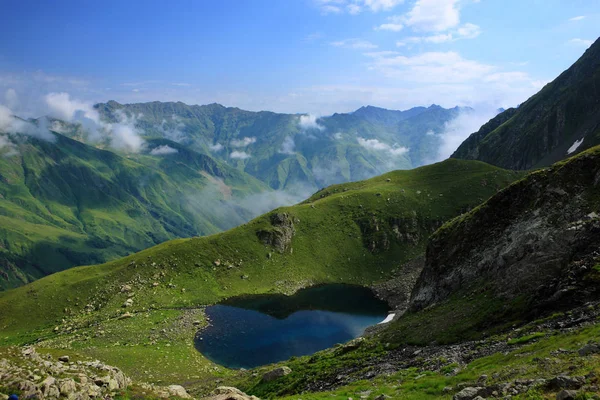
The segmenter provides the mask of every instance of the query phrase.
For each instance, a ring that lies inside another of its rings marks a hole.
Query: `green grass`
[[[157,380],[157,370],[171,382],[193,381],[195,376],[208,376],[214,366],[200,356],[192,346],[194,328],[182,329],[182,335],[170,339],[170,347],[151,343],[152,329],[157,321],[172,325],[190,309],[198,308],[235,295],[257,293],[292,293],[302,287],[323,283],[343,283],[367,285],[389,278],[405,262],[421,254],[432,231],[444,221],[474,206],[517,178],[519,174],[498,169],[482,163],[450,160],[411,171],[396,171],[367,181],[332,187],[308,202],[275,211],[287,213],[294,222],[296,232],[288,249],[282,254],[258,241],[257,232],[271,228],[269,214],[229,231],[206,237],[174,240],[107,264],[75,268],[43,278],[24,287],[0,293],[0,344],[20,344],[41,340],[40,346],[62,348],[112,361],[135,378]],[[133,285],[134,305],[126,310],[133,313],[133,319],[117,319],[125,310],[121,307],[127,296],[119,290],[124,283]],[[96,338],[93,333],[99,326],[112,334]],[[187,370],[182,360],[190,360],[196,367]]]
[[[518,344],[522,344],[530,342],[545,336],[545,334],[540,332],[536,332],[534,333],[516,338],[512,338],[508,340],[508,344],[514,345]]]
[[[140,154],[125,157],[89,146],[57,134],[55,143],[32,139],[20,143],[18,155],[0,158],[0,289],[17,286],[49,274],[78,265],[97,264],[124,256],[170,239],[215,233],[249,220],[252,214],[249,209],[227,205],[247,195],[267,191],[267,187],[254,178],[222,163],[173,143],[180,150],[176,156],[156,157]],[[232,194],[219,192],[217,181],[231,190]],[[148,141],[150,146],[161,144],[165,141]],[[214,209],[222,209],[226,210],[218,214]]]
[[[304,357],[279,364],[288,366],[294,370],[291,374],[267,384],[261,382],[256,378],[246,378],[236,383],[249,393],[257,395],[265,399],[337,399],[360,398],[361,393],[371,390],[370,399],[381,394],[385,394],[395,399],[451,399],[454,392],[444,393],[444,387],[455,387],[459,383],[475,385],[479,377],[484,374],[488,376],[488,384],[510,382],[519,379],[549,379],[563,373],[573,376],[582,376],[591,373],[600,374],[600,355],[581,357],[575,352],[591,340],[597,341],[600,336],[600,322],[568,333],[538,335],[535,342],[522,342],[515,345],[515,349],[505,354],[499,353],[477,359],[459,369],[457,374],[450,373],[458,365],[449,363],[438,372],[411,368],[401,370],[389,376],[382,376],[369,380],[358,380],[350,384],[331,391],[308,393],[299,393],[305,383],[337,375],[336,369],[350,366],[358,360],[374,357],[386,351],[372,339],[356,351],[354,356],[336,356],[336,349],[326,350],[311,357]],[[543,387],[512,398],[523,399],[555,399],[555,393]],[[508,339],[507,334],[492,339]],[[560,348],[568,352],[552,353]],[[531,322],[530,327],[534,328],[536,324]],[[592,393],[582,394],[591,397]]]

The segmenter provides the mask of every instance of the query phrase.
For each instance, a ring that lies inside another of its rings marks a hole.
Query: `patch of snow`
[[[583,140],[583,138],[580,139],[575,141],[571,147],[567,150],[567,154],[570,154],[577,150],[578,147],[582,144]]]
[[[378,324],[383,324],[391,322],[395,316],[395,314],[393,313],[391,314],[390,314],[381,322]]]

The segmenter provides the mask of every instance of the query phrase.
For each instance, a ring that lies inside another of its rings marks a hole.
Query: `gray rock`
[[[577,351],[580,356],[586,356],[592,354],[596,354],[600,353],[600,344],[596,343],[589,343]]]
[[[576,397],[578,393],[577,391],[573,390],[563,390],[557,394],[556,397],[557,400],[574,400]]]
[[[548,384],[551,388],[558,389],[578,389],[585,384],[585,377],[572,377],[565,375],[561,375],[549,380]]]
[[[453,400],[472,400],[479,396],[483,393],[485,392],[485,388],[481,387],[468,387],[461,390],[461,391],[457,393],[453,396]]]
[[[171,396],[179,397],[181,398],[190,399],[191,397],[187,392],[185,388],[179,385],[171,385],[166,388]]]
[[[249,396],[238,389],[234,387],[221,386],[216,389],[212,392],[211,396],[204,400],[261,400],[254,396]]]
[[[66,356],[61,356],[57,359],[61,362],[69,363],[68,362],[70,361],[70,357],[65,355]]]
[[[65,379],[60,381],[58,385],[61,394],[68,397],[78,389],[74,380],[69,378],[70,379]]]
[[[282,377],[291,373],[292,371],[289,367],[285,366],[271,370],[263,375],[262,380],[265,382],[269,382]]]

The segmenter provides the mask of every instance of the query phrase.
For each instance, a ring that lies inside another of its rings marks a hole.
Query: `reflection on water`
[[[219,364],[232,368],[249,368],[284,360],[294,356],[308,355],[336,344],[345,342],[361,335],[367,327],[382,321],[387,315],[387,305],[376,299],[369,290],[361,287],[342,285],[326,285],[299,291],[295,296],[246,296],[227,301],[226,303],[208,307],[206,313],[212,325],[200,332],[196,340],[196,347],[206,357]]]

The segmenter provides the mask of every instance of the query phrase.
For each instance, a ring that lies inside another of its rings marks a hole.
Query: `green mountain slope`
[[[389,334],[399,341],[422,343],[452,341],[473,337],[556,312],[571,309],[600,299],[598,264],[600,260],[597,250],[600,243],[600,220],[597,213],[600,200],[598,181],[600,174],[600,147],[597,146],[567,160],[530,174],[502,191],[477,208],[445,224],[430,238],[424,269],[411,295],[410,308],[411,312],[389,329]]]
[[[166,382],[192,382],[195,376],[206,377],[233,374],[209,362],[195,350],[192,339],[197,327],[191,323],[195,320],[204,323],[203,306],[237,294],[262,293],[291,293],[299,288],[321,283],[353,283],[366,285],[389,278],[405,262],[422,254],[429,235],[445,221],[473,207],[519,177],[519,173],[502,170],[480,162],[449,160],[444,162],[408,171],[396,171],[365,181],[331,186],[319,192],[302,204],[278,209],[231,230],[211,236],[170,241],[116,261],[101,265],[75,268],[46,277],[23,287],[0,293],[0,343],[21,343],[39,340],[42,347],[57,348],[97,357],[120,367],[135,377]],[[127,298],[134,299],[131,307],[121,307]]]
[[[387,325],[375,327],[370,335],[311,356],[288,360],[259,370],[263,372],[285,364],[293,372],[273,382],[266,382],[249,374],[240,378],[234,385],[262,398],[342,399],[367,393],[390,395],[394,398],[419,399],[439,398],[472,399],[477,397],[496,398],[510,394],[520,399],[570,398],[561,389],[579,390],[570,394],[572,398],[591,398],[598,390],[595,374],[600,370],[600,260],[600,217],[597,212],[600,204],[600,145],[567,160],[530,174],[507,187],[473,210],[449,221],[429,237],[423,269],[412,291],[408,311]],[[397,282],[405,278],[400,270],[385,297],[393,301],[395,292],[405,290]],[[576,384],[562,384],[557,376],[581,376]]]
[[[600,95],[600,40],[597,40],[575,64],[516,109],[510,109],[500,114],[467,139],[451,157],[465,159],[476,159],[509,169],[528,169],[546,166],[594,146],[600,144],[600,106],[597,100]]]
[[[252,175],[274,188],[300,191],[305,195],[309,191],[332,184],[365,179],[395,169],[410,169],[436,160],[440,140],[437,135],[443,131],[445,124],[464,110],[459,108],[447,109],[438,106],[418,107],[405,111],[388,110],[371,106],[362,108],[354,112],[315,119],[305,115],[281,114],[270,112],[251,112],[219,105],[190,106],[183,103],[164,103],[158,102],[123,105],[113,101],[95,106],[106,121],[116,122],[121,112],[136,117],[138,127],[144,131],[147,137],[163,137],[176,140],[200,152],[208,154]],[[238,159],[233,153],[238,151]]]
[[[179,153],[155,157],[145,154],[123,157],[111,152],[97,149],[55,133],[55,141],[13,136],[14,148],[4,148],[0,161],[0,288],[15,286],[73,266],[100,263],[129,254],[173,238],[209,234],[229,228],[251,218],[253,214],[250,210],[234,206],[233,199],[267,190],[266,186],[244,173],[171,142],[167,142]],[[148,152],[167,141],[149,141]]]

